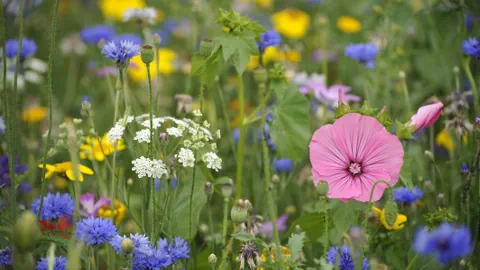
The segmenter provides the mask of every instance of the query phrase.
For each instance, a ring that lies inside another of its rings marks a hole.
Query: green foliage
[[[216,76],[220,73],[224,66],[224,61],[222,57],[222,50],[217,50],[207,57],[202,56],[199,52],[194,53],[192,59],[191,76],[204,76],[204,83],[209,87],[213,85],[215,81]]]
[[[265,29],[259,22],[251,20],[248,16],[241,16],[240,13],[233,11],[227,11],[220,8],[218,12],[217,20],[216,23],[228,28],[228,32],[237,35],[241,35],[245,33],[252,33],[258,37],[261,33],[266,31]]]
[[[352,224],[357,224],[357,222],[360,212],[365,210],[367,206],[366,203],[359,202],[353,200],[345,203],[338,200],[337,205],[333,208],[335,209],[332,217],[335,224],[335,228],[341,233],[345,232],[349,229]]]
[[[276,107],[272,111],[274,118],[273,123],[270,130],[272,139],[277,144],[277,158],[290,158],[296,160],[298,160],[302,158],[308,145],[308,140],[310,139],[309,122],[309,104],[307,99],[298,91],[297,87],[288,84],[286,87],[278,87],[274,89],[278,99]]]
[[[414,185],[413,186],[412,175],[411,165],[414,159],[413,157],[409,156],[406,154],[404,154],[404,162],[400,172],[399,176],[404,185],[408,187],[409,189],[413,189]]]
[[[246,232],[239,232],[231,236],[238,240],[242,242],[246,242],[253,241],[255,238],[250,233]]]
[[[453,214],[451,209],[439,207],[435,212],[425,214],[424,217],[429,227],[432,228],[439,226],[441,223],[446,222],[452,223],[456,222],[458,218],[457,216]]]
[[[215,45],[216,51],[220,49],[222,57],[226,61],[231,60],[233,65],[236,69],[239,74],[243,74],[245,70],[251,55],[258,55],[259,51],[257,46],[255,42],[255,35],[250,32],[244,33],[241,35],[234,35],[227,33],[222,32],[218,36],[213,39]]]
[[[300,217],[294,221],[292,223],[288,230],[285,234],[285,237],[288,237],[293,234],[296,230],[296,226],[299,225],[301,229],[305,234],[305,235],[310,241],[314,241],[321,237],[325,232],[325,215],[322,213],[311,213]],[[330,221],[329,224],[333,224]]]
[[[302,253],[302,249],[304,245],[306,235],[304,231],[300,233],[292,234],[289,239],[287,245],[290,251],[291,255],[291,261],[295,261],[301,257]]]
[[[414,125],[409,125],[409,122],[408,122],[404,124],[402,123],[397,120],[396,123],[396,133],[399,139],[401,139],[408,140],[413,139],[413,135],[415,127]]]

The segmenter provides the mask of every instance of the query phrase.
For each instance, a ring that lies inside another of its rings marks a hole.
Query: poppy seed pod
[[[121,247],[125,254],[129,254],[133,251],[134,247],[134,243],[133,242],[130,238],[126,238],[121,241]]]
[[[213,42],[210,40],[204,39],[206,40],[202,40],[200,44],[200,51],[199,49],[200,55],[202,55],[204,57],[208,57],[212,53],[214,46]]]
[[[153,50],[153,47],[149,45],[145,45],[141,48],[140,53],[141,57],[143,64],[144,62],[147,66],[148,65],[154,60],[155,54]]]
[[[233,222],[238,223],[244,223],[248,216],[248,207],[243,200],[238,200],[232,208],[231,211],[231,218]]]
[[[209,255],[208,260],[209,264],[214,265],[216,265],[217,261],[217,257],[216,255],[212,253],[212,254]]]
[[[12,237],[15,248],[17,250],[21,253],[27,253],[33,251],[38,240],[40,235],[40,229],[39,231],[37,216],[30,211],[26,211],[21,214],[16,223],[13,229],[13,237]]]

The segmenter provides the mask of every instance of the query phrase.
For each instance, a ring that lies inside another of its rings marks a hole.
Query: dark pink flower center
[[[362,173],[362,168],[360,163],[357,163],[352,161],[349,166],[347,170],[354,176],[355,176]]]

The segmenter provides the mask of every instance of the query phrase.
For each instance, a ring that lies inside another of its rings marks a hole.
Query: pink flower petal
[[[439,118],[441,113],[444,106],[442,102],[438,102],[436,103],[420,107],[416,114],[412,116],[410,121],[410,125],[415,125],[415,132],[423,128],[425,128],[429,127],[435,123],[438,119]]]
[[[383,180],[389,183],[391,179],[389,174],[382,170],[369,170],[371,171],[365,172],[358,176],[358,181],[361,182],[361,194],[354,199],[364,202],[368,202],[370,198],[371,191],[375,183],[379,180]],[[383,183],[378,183],[375,187],[372,198],[372,202],[378,201],[384,195],[384,191],[387,187],[387,185]]]

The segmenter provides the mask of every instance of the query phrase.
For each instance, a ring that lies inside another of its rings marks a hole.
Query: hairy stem
[[[243,79],[241,74],[237,73],[239,81],[238,89],[239,109],[240,127],[239,125],[240,132],[238,145],[237,160],[236,183],[236,200],[240,199],[242,196],[242,177],[243,169],[244,151],[245,129],[244,119],[245,115],[245,109],[244,90]]]

